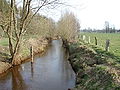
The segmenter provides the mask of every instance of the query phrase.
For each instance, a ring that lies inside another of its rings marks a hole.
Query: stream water
[[[62,46],[62,41],[58,40],[53,40],[51,45],[50,47],[44,56],[38,57],[40,56],[35,56],[34,58],[34,62],[32,65],[30,61],[19,66],[14,67],[6,73],[1,76],[0,79],[0,90],[68,90],[68,88],[73,88],[75,85],[75,74],[72,69],[69,63],[66,59],[66,56],[64,48]]]

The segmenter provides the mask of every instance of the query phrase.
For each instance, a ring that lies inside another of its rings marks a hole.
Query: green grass
[[[95,45],[95,37],[97,37],[98,43],[98,45],[96,45],[104,50],[105,46],[105,42],[108,38],[110,41],[110,47],[109,52],[112,53],[117,56],[120,56],[120,34],[118,33],[106,33],[108,34],[104,33],[82,33],[80,34],[81,36],[84,35],[86,36],[86,40],[88,43],[88,39],[89,35],[91,39],[91,44]]]
[[[8,40],[8,38],[1,38],[0,41],[0,46],[8,46],[9,45]],[[27,35],[22,37],[24,38],[22,39],[28,40],[30,38],[36,38],[40,36],[34,35]]]
[[[0,46],[8,46],[8,38],[3,38],[1,39],[0,40]]]
[[[72,90],[120,90],[120,85],[118,81],[120,77],[119,71],[120,67],[120,62],[119,64],[120,58],[120,57],[116,56],[115,57],[113,53],[107,52],[103,50],[97,46],[86,43],[80,40],[80,41],[72,43],[71,42],[69,47],[70,51],[70,56],[69,60],[72,66],[74,71],[75,71],[77,77],[76,84],[76,88]]]

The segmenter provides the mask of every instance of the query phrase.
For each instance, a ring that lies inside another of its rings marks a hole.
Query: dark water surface
[[[29,62],[25,63],[20,66],[17,66],[13,68],[7,73],[3,74],[0,78],[0,90],[67,90],[69,88],[73,88],[75,85],[75,75],[70,65],[66,59],[65,55],[66,55],[63,48],[62,47],[62,42],[59,40],[53,40],[52,43],[51,47],[50,47],[45,55],[41,57],[37,56],[34,59],[34,63],[32,64]]]

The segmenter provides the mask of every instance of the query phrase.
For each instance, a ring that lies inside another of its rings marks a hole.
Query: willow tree
[[[8,19],[4,18],[4,21],[3,19],[1,24],[0,22],[0,25],[2,29],[7,36],[9,40],[9,49],[11,57],[12,64],[14,61],[14,59],[19,52],[17,51],[19,51],[20,43],[22,42],[22,38],[26,31],[26,28],[29,24],[34,16],[39,12],[41,8],[45,8],[44,9],[52,7],[52,8],[58,4],[59,4],[59,1],[57,0],[21,0],[20,5],[23,8],[21,8],[22,10],[21,11],[23,12],[19,13],[19,12],[17,8],[18,8],[17,3],[18,5],[17,1],[19,0],[10,0],[9,3],[9,11],[10,9],[9,13],[5,14],[6,16],[10,16],[6,18]],[[32,12],[33,10],[33,15],[29,15],[31,10]],[[18,21],[19,19],[19,23]]]
[[[67,12],[63,15],[62,16],[58,23],[58,33],[62,38],[67,39],[69,40],[74,38],[77,34],[78,30],[80,29],[80,25],[78,20],[75,16],[74,13],[70,12]]]

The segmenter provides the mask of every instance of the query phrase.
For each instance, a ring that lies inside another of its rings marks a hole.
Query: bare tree
[[[4,32],[5,33],[6,33],[9,40],[9,49],[11,57],[12,64],[14,61],[14,59],[19,52],[20,43],[21,43],[23,35],[24,35],[26,31],[26,27],[28,26],[32,19],[39,11],[41,9],[45,7],[46,8],[54,7],[55,5],[59,4],[59,0],[22,0],[20,3],[22,4],[22,8],[21,12],[22,11],[21,15],[18,13],[17,8],[17,0],[10,0],[10,4],[9,9],[10,7],[10,12],[8,13],[9,15],[7,16],[9,16],[7,20],[1,24],[0,25],[2,29]],[[32,14],[34,15],[29,16],[30,12],[31,11],[35,12]],[[19,24],[18,22],[17,20],[19,20]],[[35,3],[36,5],[33,4]],[[37,3],[39,4],[36,4]]]
[[[59,22],[58,23],[58,33],[61,37],[69,40],[74,38],[76,35],[80,27],[79,21],[78,20],[73,13],[69,12],[66,12],[61,18]]]

